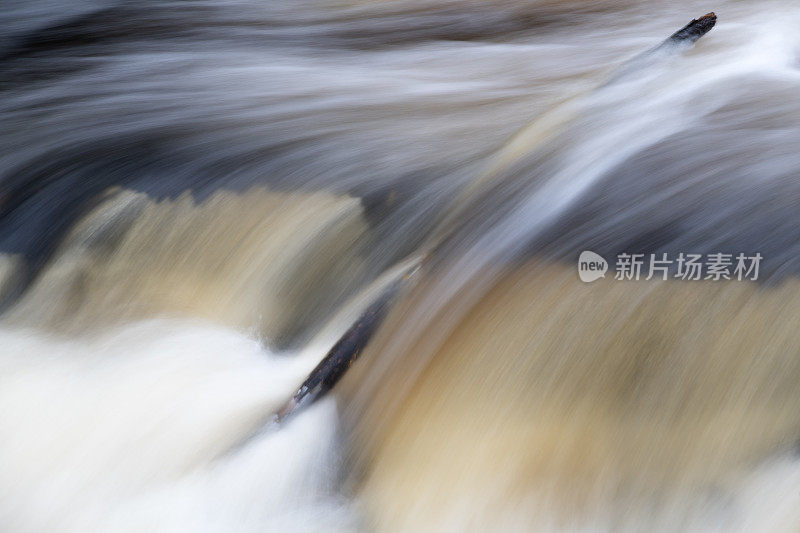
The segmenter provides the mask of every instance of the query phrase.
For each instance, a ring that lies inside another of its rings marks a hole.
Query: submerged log
[[[453,227],[458,225],[461,220],[471,217],[472,204],[469,198],[480,194],[480,190],[489,190],[503,172],[525,155],[531,153],[549,139],[553,138],[584,110],[587,95],[600,91],[623,81],[639,79],[646,69],[677,56],[691,47],[714,27],[717,21],[716,13],[711,12],[701,17],[693,20],[656,46],[636,55],[611,72],[604,82],[587,93],[572,96],[545,112],[515,134],[504,144],[490,160],[484,173],[461,191],[453,202],[434,233],[433,241],[440,242],[453,232]]]
[[[347,330],[309,375],[297,391],[275,414],[274,420],[281,423],[303,406],[311,404],[331,390],[358,358],[384,320],[402,288],[406,287],[412,276],[429,257],[438,244],[445,240],[454,230],[454,226],[445,223],[449,217],[445,217],[445,222],[416,259],[411,260],[412,268],[403,269],[400,274],[360,316],[356,322]],[[690,22],[656,47],[633,59],[609,84],[632,71],[641,68],[664,53],[671,54],[673,49],[692,45],[715,26],[717,19],[716,15],[712,12]]]
[[[368,306],[358,319],[342,336],[314,369],[293,396],[276,412],[276,422],[282,422],[301,406],[310,405],[333,388],[360,355],[385,318],[400,289],[404,286],[410,276],[406,275],[391,283],[372,304]]]
[[[713,11],[697,19],[694,19],[685,26],[674,33],[660,44],[653,48],[636,56],[624,64],[603,87],[609,86],[622,80],[638,74],[644,69],[654,64],[658,64],[662,60],[674,56],[691,47],[701,38],[714,28],[718,18]]]
[[[717,17],[713,11],[697,19],[694,19],[684,27],[676,32],[661,45],[669,44],[681,44],[679,43],[693,44],[707,33],[716,25]]]

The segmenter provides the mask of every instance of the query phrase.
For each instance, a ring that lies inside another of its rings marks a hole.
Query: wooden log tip
[[[713,28],[717,21],[717,16],[715,12],[711,12],[704,15],[698,19],[694,19],[690,25],[698,25],[706,28],[706,32]]]
[[[668,39],[666,43],[692,44],[709,32],[716,24],[717,20],[717,16],[713,11],[697,19],[693,19],[689,24],[679,30]]]
[[[697,19],[694,19],[683,28],[676,33],[676,35],[682,35],[684,38],[690,35],[698,38],[709,32],[717,23],[717,16],[714,12],[710,12]]]

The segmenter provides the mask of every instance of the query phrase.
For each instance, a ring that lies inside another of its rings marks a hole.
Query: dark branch
[[[711,12],[698,19],[694,19],[685,26],[673,34],[659,45],[654,48],[636,56],[622,66],[619,70],[603,87],[612,85],[635,74],[639,74],[644,69],[678,53],[690,47],[711,30],[716,25],[717,17],[715,13]]]
[[[302,405],[309,405],[323,396],[336,385],[353,363],[357,359],[385,318],[390,306],[400,289],[404,285],[407,278],[403,278],[394,282],[364,311],[356,322],[348,329],[317,366],[311,372],[307,378],[290,400],[285,403],[277,413],[277,421],[281,422],[293,413]]]
[[[715,25],[717,21],[716,13],[712,12],[703,16],[698,19],[694,19],[683,28],[674,33],[666,42],[675,44],[682,43],[686,43],[693,44],[711,30]]]
[[[407,282],[411,274],[406,274],[392,283],[362,314],[359,318],[343,335],[314,369],[293,396],[275,414],[277,422],[281,422],[297,411],[299,407],[311,404],[332,389],[359,356],[382,323],[398,293]],[[637,58],[629,66],[639,67],[642,59],[651,60],[660,54],[654,53],[681,45],[691,45],[712,29],[718,19],[713,12],[692,21],[684,27],[676,32],[659,46]],[[623,74],[633,69],[624,69]]]

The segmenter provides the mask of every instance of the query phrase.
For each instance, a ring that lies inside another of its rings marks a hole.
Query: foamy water
[[[3,480],[0,502],[0,521],[5,531],[224,531],[349,530],[355,522],[352,507],[335,490],[340,464],[335,407],[332,400],[319,403],[284,428],[260,434],[228,453],[259,430],[314,364],[314,360],[273,355],[245,335],[209,324],[161,319],[129,325],[91,339],[63,339],[32,330],[3,328],[0,333],[3,356],[0,389],[0,469]]]

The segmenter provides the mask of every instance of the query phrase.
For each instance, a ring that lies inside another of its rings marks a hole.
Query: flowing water
[[[800,388],[800,238],[800,5],[781,1],[658,2],[626,0],[216,1],[2,0],[0,15],[0,531],[368,531],[605,530],[792,531],[800,530]],[[334,392],[278,428],[268,420],[372,298],[380,276],[410,257],[426,261],[364,353]],[[575,261],[583,249],[611,258],[620,253],[759,253],[764,257],[758,282],[579,281]],[[720,23],[695,46],[643,64],[629,61],[712,8]]]

